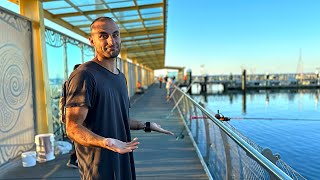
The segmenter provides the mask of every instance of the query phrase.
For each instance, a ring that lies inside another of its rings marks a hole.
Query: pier
[[[132,137],[138,137],[140,142],[139,149],[134,152],[134,156],[135,160],[137,179],[141,180],[156,179],[161,180],[176,179],[185,180],[187,179],[194,180],[209,179],[201,163],[190,138],[185,132],[183,139],[178,139],[174,136],[166,135],[154,132],[146,133],[143,131],[132,131]],[[174,105],[173,101],[167,102],[165,89],[158,88],[158,85],[153,85],[143,94],[133,96],[131,99],[132,108],[130,110],[131,117],[138,120],[155,122],[175,133],[179,135],[184,125],[178,113],[174,113],[167,119],[166,119]],[[79,179],[79,173],[77,169],[68,168],[66,164],[70,155],[66,154],[64,155],[57,155],[55,160],[50,161],[43,163],[38,163],[36,166],[27,168],[22,167],[21,159],[17,159],[9,166],[0,168],[1,172],[0,179],[60,179],[62,180]]]
[[[215,75],[199,76],[201,75],[192,76],[192,80],[187,83],[182,83],[178,86],[183,87],[188,87],[192,83],[193,86],[198,86],[199,90],[200,89],[199,93],[209,93],[211,85],[219,85],[223,87],[223,91],[234,90],[254,90],[277,89],[305,89],[320,88],[320,82],[319,73],[314,73],[296,74],[292,73],[290,74],[269,74],[265,75],[261,74],[253,74],[249,75],[245,74],[239,75]]]
[[[0,73],[2,89],[0,95],[1,114],[0,138],[0,179],[79,179],[79,171],[75,169],[70,169],[65,166],[70,155],[56,155],[56,159],[24,169],[21,162],[21,153],[35,149],[34,138],[36,134],[54,133],[56,140],[64,140],[63,125],[61,125],[58,105],[61,94],[61,85],[68,77],[74,65],[91,60],[95,55],[94,49],[88,44],[71,35],[67,35],[57,29],[44,26],[45,18],[76,34],[82,38],[90,36],[90,25],[95,16],[105,13],[110,12],[121,28],[122,47],[120,56],[116,59],[116,67],[126,76],[128,92],[131,103],[130,116],[136,120],[156,122],[167,129],[174,132],[177,136],[171,136],[152,132],[132,131],[132,137],[138,137],[140,142],[139,149],[134,151],[137,179],[158,179],[162,180],[173,179],[289,179],[301,176],[270,151],[252,143],[229,125],[216,118],[179,88],[174,87],[175,92],[171,99],[167,102],[165,88],[160,89],[159,85],[155,84],[154,70],[165,68],[165,60],[167,17],[167,1],[153,2],[149,4],[140,4],[134,3],[130,6],[121,7],[121,0],[119,7],[110,8],[113,3],[105,1],[102,5],[95,2],[84,2],[83,6],[91,6],[92,10],[80,7],[72,1],[61,1],[64,5],[58,6],[50,1],[24,0],[17,1],[9,0],[19,6],[21,13],[17,14],[1,7],[0,11],[4,18],[0,22],[3,31],[0,32],[0,60],[2,65]],[[271,75],[242,75],[200,76],[190,76],[189,83],[200,84],[204,93],[210,89],[206,85],[222,85],[225,90],[242,89],[247,88],[314,87],[319,87],[319,74],[313,74]],[[190,117],[206,117],[199,121]],[[148,10],[152,11],[154,15],[148,18]],[[136,11],[135,15],[124,16],[131,13]],[[183,67],[178,71],[182,75]]]

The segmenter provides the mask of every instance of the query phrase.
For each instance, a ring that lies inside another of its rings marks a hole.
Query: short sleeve
[[[86,106],[90,108],[93,106],[94,96],[94,92],[95,82],[93,77],[89,72],[82,70],[76,70],[71,74],[67,84],[66,91],[66,107]]]

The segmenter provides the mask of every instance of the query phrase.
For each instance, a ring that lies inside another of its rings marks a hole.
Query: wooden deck
[[[184,131],[184,138],[177,140],[175,136],[166,135],[154,132],[148,133],[141,131],[132,131],[132,137],[138,137],[140,142],[139,149],[134,153],[137,175],[137,179],[155,179],[159,180],[178,179],[185,180],[196,179],[194,180],[203,179],[208,179],[208,178],[201,164],[194,147],[186,131]],[[147,90],[145,94],[140,95],[140,97],[136,96],[137,100],[133,100],[132,107],[130,111],[131,118],[138,120],[155,122],[160,124],[164,128],[178,134],[185,128],[182,121],[177,113],[169,114],[174,105],[175,104],[171,101],[167,104],[166,97],[166,93],[165,88],[160,89],[157,85],[153,85]]]
[[[134,152],[137,175],[137,180],[170,180],[174,179],[183,180],[191,180],[208,179],[190,139],[185,130],[184,133],[185,138],[177,140],[175,136],[167,135],[153,132],[147,133],[140,131],[132,131],[132,137],[138,137],[140,142],[139,149]],[[153,85],[143,94],[134,96],[131,100],[132,102],[130,111],[131,117],[138,120],[156,122],[166,129],[178,134],[184,129],[183,123],[179,118],[178,114],[173,114],[168,118],[168,114],[174,105],[172,101],[167,104],[165,97],[165,88],[159,89],[158,85]],[[0,179],[30,179],[34,180],[39,179],[44,179],[75,180],[80,179],[78,170],[69,168],[66,165],[70,155],[66,154],[56,156],[56,159],[45,163],[37,163],[37,166],[26,168],[22,167],[22,163],[20,157],[0,169]]]

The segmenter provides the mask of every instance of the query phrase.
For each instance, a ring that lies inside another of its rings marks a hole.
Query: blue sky
[[[183,66],[187,69],[191,68],[194,74],[200,74],[204,73],[211,74],[240,74],[243,68],[247,69],[247,73],[296,73],[298,65],[300,49],[302,53],[302,62],[303,72],[316,72],[316,68],[320,68],[320,0],[200,0],[196,1],[174,0],[168,0],[167,38],[166,47],[166,66]],[[51,24],[46,21],[46,25]],[[5,1],[5,4],[11,4]]]
[[[212,74],[240,74],[242,68],[246,68],[249,73],[278,73],[297,72],[300,50],[301,49],[303,69],[304,72],[316,72],[316,67],[320,67],[320,0],[201,0],[191,3],[181,0],[169,0],[167,32],[166,59],[166,65],[175,66],[183,66],[187,68],[191,68],[195,74],[207,73]]]

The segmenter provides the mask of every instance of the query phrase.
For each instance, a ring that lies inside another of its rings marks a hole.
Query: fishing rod
[[[254,117],[255,118],[247,117],[228,117],[224,116],[221,112],[220,114],[218,109],[218,113],[214,115],[216,119],[220,120],[221,121],[230,121],[231,119],[236,120],[280,120],[297,121],[311,121],[315,122],[316,121],[320,122],[320,119],[311,119],[293,118],[284,118],[280,117],[274,118],[270,118]],[[195,119],[203,119],[210,118],[207,116],[190,116],[190,120]]]

